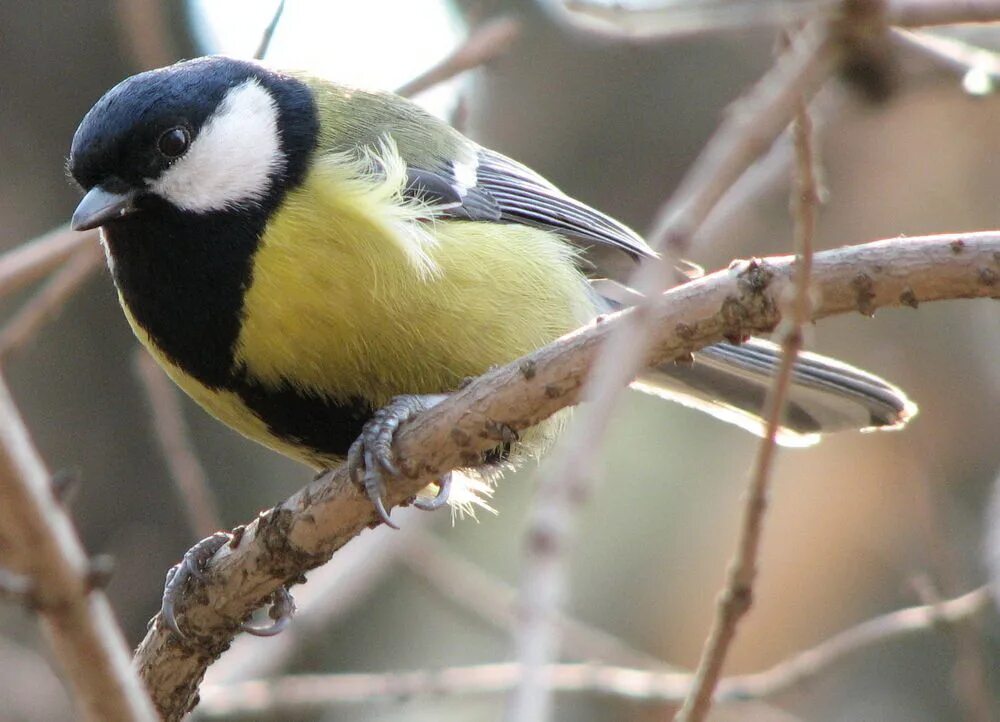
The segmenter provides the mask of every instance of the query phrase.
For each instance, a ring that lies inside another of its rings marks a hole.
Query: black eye
[[[162,155],[168,158],[176,158],[184,154],[189,146],[190,140],[190,135],[186,128],[182,127],[174,127],[164,132],[159,138],[157,142],[157,148]]]

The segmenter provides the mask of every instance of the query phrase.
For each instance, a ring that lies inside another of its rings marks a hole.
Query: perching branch
[[[302,573],[319,565],[364,529],[377,523],[376,514],[362,491],[354,486],[342,466],[249,523],[237,542],[220,550],[209,563],[205,580],[193,583],[177,606],[188,641],[177,640],[157,619],[138,649],[134,661],[163,717],[175,721],[195,704],[198,685],[209,663],[226,649],[240,622],[283,584],[297,582]],[[517,361],[488,373],[399,429],[394,447],[405,476],[392,480],[386,500],[392,506],[409,500],[427,483],[448,470],[478,462],[482,452],[496,445],[506,426],[522,431],[561,409],[580,402],[583,383],[603,345],[638,309],[632,309],[608,316]],[[818,298],[812,319],[856,311],[868,316],[883,306],[914,306],[935,300],[1000,297],[1000,231],[880,241],[816,254],[812,287]],[[645,365],[660,364],[722,339],[772,331],[780,321],[779,300],[790,286],[793,268],[791,257],[741,262],[667,292],[640,309],[654,321],[651,350],[643,356]]]
[[[274,713],[301,713],[340,704],[373,703],[421,697],[503,693],[516,686],[524,671],[519,664],[508,663],[382,674],[336,674],[298,675],[275,679],[250,680],[235,684],[205,686],[200,711],[209,717]],[[990,605],[991,597],[987,586],[936,604],[901,609],[862,622],[761,672],[723,678],[716,691],[715,702],[733,704],[765,700],[795,690],[853,654],[876,645],[904,639],[912,635],[967,621]],[[585,663],[551,665],[544,670],[545,682],[554,690],[565,692],[595,692],[633,701],[679,703],[689,693],[694,675]]]
[[[406,97],[413,97],[464,72],[489,63],[507,52],[520,35],[521,29],[520,22],[508,17],[500,17],[485,22],[474,30],[454,51],[441,61],[397,89],[396,94]]]

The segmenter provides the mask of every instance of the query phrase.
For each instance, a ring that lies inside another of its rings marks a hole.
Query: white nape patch
[[[158,178],[149,182],[149,189],[182,210],[196,212],[220,211],[263,200],[268,190],[270,176],[284,164],[277,125],[278,111],[275,100],[254,78],[230,90],[194,139],[188,151]]]

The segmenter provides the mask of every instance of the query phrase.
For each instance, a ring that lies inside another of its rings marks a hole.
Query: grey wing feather
[[[656,255],[640,236],[626,226],[566,194],[534,171],[494,151],[479,148],[474,164],[460,170],[450,161],[443,162],[436,168],[409,168],[407,191],[449,206],[442,214],[460,219],[520,223],[558,232],[585,246],[597,244],[612,247],[636,259]]]

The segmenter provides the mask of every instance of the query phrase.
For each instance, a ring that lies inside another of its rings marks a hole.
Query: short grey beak
[[[115,193],[107,191],[99,186],[95,186],[86,194],[77,207],[71,219],[71,228],[76,231],[83,231],[99,227],[112,220],[123,217],[137,210],[134,203],[137,194],[136,190],[123,193]]]

